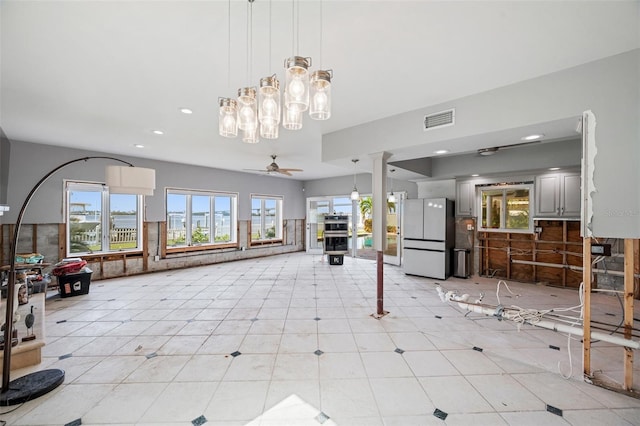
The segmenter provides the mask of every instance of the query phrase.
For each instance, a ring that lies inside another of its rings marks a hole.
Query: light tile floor
[[[345,258],[345,265],[329,265],[322,256],[298,253],[265,258],[93,282],[89,294],[62,299],[51,291],[46,302],[46,344],[41,365],[12,372],[13,379],[36,369],[59,368],[67,372],[64,384],[48,394],[17,407],[0,407],[0,420],[15,425],[113,425],[470,425],[592,425],[640,425],[640,400],[582,382],[580,341],[573,340],[569,351],[566,335],[525,325],[519,330],[514,323],[464,311],[455,305],[442,303],[436,292],[436,280],[403,275],[401,268],[384,265],[384,307],[390,313],[379,319],[372,318],[376,305],[376,264],[372,260]],[[578,305],[577,290],[509,282],[512,293],[501,287],[500,302],[535,309]],[[595,371],[621,384],[623,348],[594,342],[592,361]],[[464,279],[451,278],[440,283],[443,288],[471,294],[473,299],[484,293],[483,303],[497,305],[497,280],[480,278]],[[622,316],[617,298],[598,294],[593,297],[594,318],[617,324]]]

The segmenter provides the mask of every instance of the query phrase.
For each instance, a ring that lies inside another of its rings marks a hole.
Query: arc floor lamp
[[[151,169],[135,167],[131,163],[117,158],[105,156],[89,156],[69,161],[56,167],[41,178],[31,190],[25,200],[17,217],[12,238],[10,242],[10,265],[7,292],[4,337],[2,380],[2,386],[0,394],[0,406],[16,405],[41,396],[51,391],[64,382],[65,371],[58,369],[47,369],[28,374],[10,382],[11,359],[14,307],[15,280],[16,274],[15,269],[18,237],[24,213],[35,193],[46,180],[57,171],[71,164],[92,159],[105,159],[122,163],[127,166],[106,166],[106,183],[112,193],[152,195],[155,188],[155,170]]]

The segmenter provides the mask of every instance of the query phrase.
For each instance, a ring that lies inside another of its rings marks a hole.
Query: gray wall
[[[116,156],[137,166],[156,169],[156,190],[154,195],[145,197],[146,209],[145,220],[151,222],[165,221],[164,194],[165,187],[226,191],[239,193],[239,220],[250,220],[250,195],[254,193],[283,196],[283,219],[303,219],[305,215],[305,202],[302,182],[290,179],[230,171],[122,156]],[[67,161],[94,155],[105,155],[98,152],[71,149],[23,142],[11,141],[11,158],[9,169],[7,200],[12,209],[4,215],[4,223],[14,223],[21,205],[31,188],[49,171]],[[93,159],[64,167],[49,178],[36,193],[29,207],[26,211],[23,223],[63,223],[63,179],[73,179],[87,181],[103,182],[105,166],[119,163],[108,160]]]
[[[353,175],[348,175],[331,178],[314,180],[309,180],[304,182],[304,191],[305,197],[334,196],[349,196],[353,189],[354,183]],[[409,198],[416,198],[418,192],[416,183],[412,182],[388,178],[387,191],[401,192],[404,191],[408,193]],[[358,191],[363,194],[372,194],[372,175],[367,173],[361,173],[356,175],[356,183]]]
[[[0,204],[7,204],[7,196],[9,173],[9,169],[10,145],[9,141],[1,127],[0,128]],[[0,217],[0,222],[1,224],[2,217]]]
[[[326,135],[323,139],[323,160],[328,161],[363,155],[362,141],[366,141],[366,152],[371,153],[459,139],[475,135],[496,132],[581,116],[583,111],[592,110],[596,117],[597,123],[595,138],[598,152],[595,160],[594,183],[597,191],[593,196],[593,232],[597,237],[640,238],[640,166],[640,98],[640,48],[628,52],[508,86],[339,131]],[[456,125],[444,128],[427,136],[416,123],[421,123],[424,115],[448,109],[456,108]]]

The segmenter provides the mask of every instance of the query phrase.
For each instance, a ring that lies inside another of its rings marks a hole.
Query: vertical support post
[[[383,255],[387,240],[386,224],[387,214],[386,179],[387,175],[386,171],[387,165],[386,161],[391,155],[386,152],[382,152],[369,155],[373,160],[373,177],[372,186],[373,190],[372,205],[373,245],[376,252],[377,266],[377,306],[376,315],[381,316],[387,313],[384,309],[383,301],[384,297],[383,272]]]
[[[633,317],[634,313],[634,239],[625,239],[624,242],[624,333],[625,339],[631,339],[634,321]],[[634,357],[633,350],[628,347],[624,347],[625,354],[624,359],[624,380],[623,389],[628,391],[632,389],[633,383],[633,363]]]
[[[591,376],[591,359],[590,355],[591,343],[591,331],[590,327],[591,311],[591,278],[592,274],[591,253],[591,237],[587,237],[585,236],[583,240],[583,299],[584,307],[583,330],[583,374],[586,378]]]

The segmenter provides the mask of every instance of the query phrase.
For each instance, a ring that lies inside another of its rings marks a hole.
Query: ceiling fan
[[[477,152],[480,156],[489,156],[493,155],[499,151],[500,149],[504,149],[517,147],[541,142],[540,140],[535,140],[519,143],[508,145],[491,147],[478,149]]]
[[[266,169],[243,169],[249,171],[255,171],[264,172],[268,174],[277,173],[284,174],[282,175],[292,176],[291,172],[302,172],[302,169],[290,168],[280,168],[278,164],[275,162],[277,155],[271,155],[273,162],[266,167]]]

